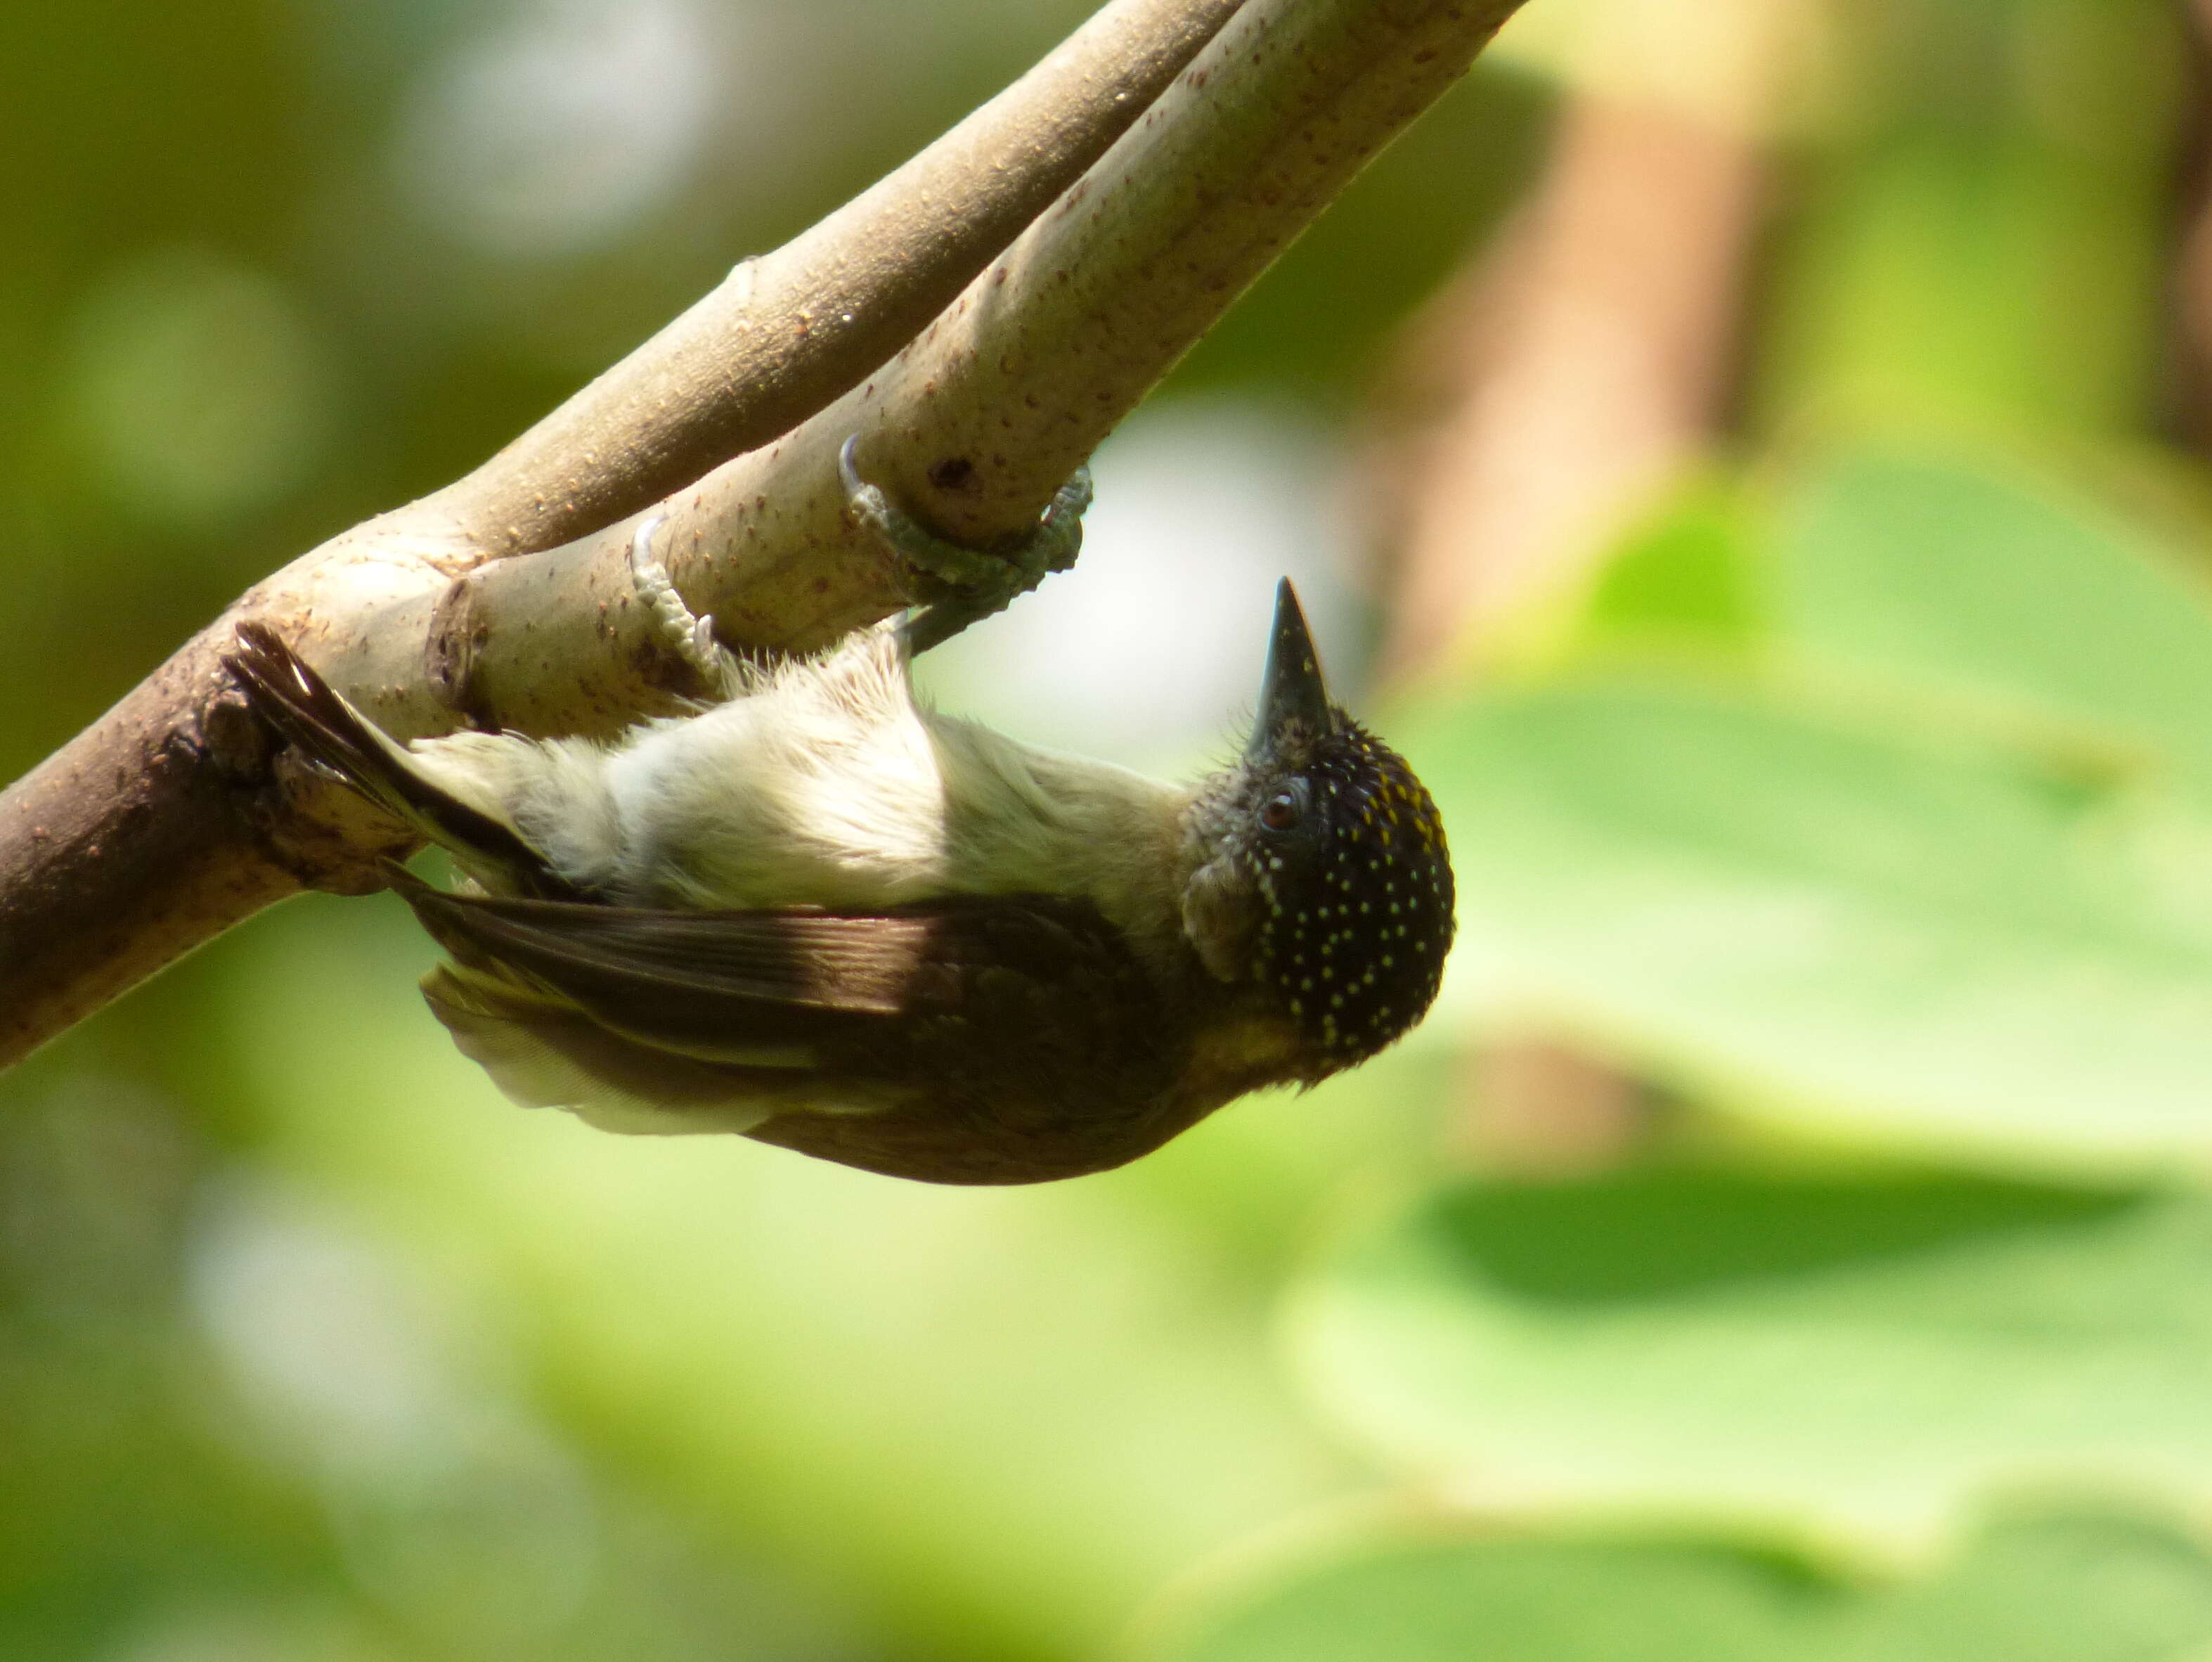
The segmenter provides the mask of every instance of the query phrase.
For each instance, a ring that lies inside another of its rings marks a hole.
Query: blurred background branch
[[[1361,497],[1385,591],[1379,673],[1402,689],[1511,672],[1553,618],[1575,605],[1613,543],[1718,452],[1745,338],[1747,272],[1760,228],[1766,141],[1786,86],[1802,82],[1803,9],[1767,4],[1729,8],[1658,50],[1638,51],[1634,28],[1568,27],[1540,46],[1566,87],[1543,175],[1506,226],[1409,325],[1372,397],[1364,447]],[[1500,1037],[1471,1053],[1456,1146],[1479,1166],[1534,1172],[1587,1170],[1623,1160],[1641,1135],[1648,1093],[1635,1081],[1573,1040],[1541,1034]]]

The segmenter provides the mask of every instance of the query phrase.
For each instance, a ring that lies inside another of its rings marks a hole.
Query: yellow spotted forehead
[[[1255,849],[1252,867],[1264,904],[1257,940],[1258,969],[1309,1037],[1340,1066],[1360,1060],[1390,1044],[1421,1017],[1435,997],[1454,928],[1454,887],[1439,816],[1425,788],[1396,752],[1353,724],[1306,769],[1325,833],[1317,843],[1296,854]]]

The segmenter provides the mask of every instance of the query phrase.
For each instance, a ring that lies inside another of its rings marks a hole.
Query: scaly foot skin
[[[629,556],[633,581],[641,599],[654,615],[659,633],[671,649],[708,684],[727,697],[732,686],[737,661],[714,636],[713,615],[694,616],[676,590],[665,568],[652,554],[653,539],[668,515],[658,511],[640,522],[634,533]]]
[[[1015,599],[1036,587],[1047,575],[1073,568],[1082,544],[1082,516],[1093,498],[1088,466],[1081,467],[1056,493],[1035,532],[1018,548],[1005,555],[987,554],[939,539],[900,509],[880,488],[861,479],[854,463],[856,434],[844,441],[838,461],[841,479],[855,516],[902,557],[908,569],[908,594],[917,609],[901,625],[910,654],[921,654],[972,624],[1002,610]]]

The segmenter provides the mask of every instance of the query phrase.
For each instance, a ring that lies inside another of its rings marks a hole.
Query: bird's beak
[[[1335,732],[1340,725],[1330,703],[1318,655],[1293,587],[1286,577],[1279,582],[1270,649],[1264,674],[1255,729],[1245,756],[1249,762],[1263,764],[1276,758],[1282,738],[1294,727],[1313,739]]]

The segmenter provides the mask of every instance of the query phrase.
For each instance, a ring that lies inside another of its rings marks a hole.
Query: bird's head
[[[1431,796],[1401,757],[1330,701],[1315,647],[1294,591],[1286,579],[1279,585],[1272,641],[1253,733],[1242,758],[1202,788],[1191,821],[1193,873],[1183,898],[1184,928],[1209,971],[1224,982],[1249,983],[1297,1030],[1314,1079],[1364,1060],[1395,1042],[1421,1019],[1435,998],[1455,927],[1455,889],[1442,821]]]

